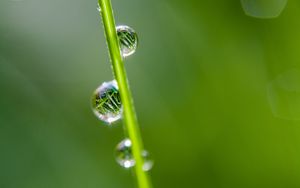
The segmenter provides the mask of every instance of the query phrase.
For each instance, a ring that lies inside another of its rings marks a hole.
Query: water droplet
[[[274,116],[278,118],[290,120],[300,120],[300,71],[296,69],[291,69],[277,76],[268,86],[268,97],[271,109]]]
[[[105,122],[110,124],[120,119],[122,115],[122,106],[119,92],[117,82],[114,80],[109,82],[105,82],[97,88],[93,94],[92,99],[92,108],[96,116],[101,120]]]
[[[144,171],[148,171],[152,169],[154,163],[153,160],[152,161],[150,155],[148,151],[144,150],[142,153],[142,157],[144,158],[144,162],[143,169]]]
[[[125,168],[130,168],[134,166],[135,165],[135,161],[132,152],[132,144],[130,139],[127,138],[123,140],[117,145],[115,153],[117,163],[121,166]],[[143,170],[146,171],[150,170],[153,166],[154,163],[153,162],[150,158],[149,156],[149,152],[145,150],[141,153],[141,154],[144,160]]]
[[[137,47],[138,43],[138,38],[136,32],[131,28],[127,26],[123,25],[116,27],[117,35],[119,39],[120,50],[123,57],[125,57],[129,56],[134,53]]]
[[[241,3],[244,10],[247,15],[250,16],[258,18],[275,18],[279,16],[283,10],[287,3],[287,0],[241,0]]]
[[[97,5],[97,9],[100,13],[101,12],[101,8],[98,2]]]
[[[135,164],[135,160],[133,158],[132,151],[132,147],[131,149],[132,144],[130,140],[131,139],[124,139],[117,145],[116,150],[116,160],[122,167],[126,168],[130,168],[134,166]]]

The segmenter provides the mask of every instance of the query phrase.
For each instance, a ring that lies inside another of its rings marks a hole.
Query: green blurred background
[[[156,162],[151,174],[155,188],[192,188],[196,187],[215,188],[296,188],[300,187],[300,39],[300,0],[289,0],[281,15],[274,19],[260,19],[247,16],[238,0],[215,0],[209,1],[183,0],[112,0],[117,24],[127,24],[137,31],[140,41],[136,54],[126,59],[126,66],[145,145]],[[107,127],[95,117],[90,108],[90,97],[95,88],[103,82],[113,79],[103,29],[99,15],[96,9],[97,1],[69,0],[0,0],[0,188],[130,188],[137,187],[132,172],[121,168],[115,161],[113,152],[116,144],[123,138],[122,122],[117,123],[114,127]]]

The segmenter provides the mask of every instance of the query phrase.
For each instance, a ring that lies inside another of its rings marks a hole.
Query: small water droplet
[[[135,160],[133,158],[132,151],[132,147],[131,149],[132,144],[130,140],[131,139],[124,139],[117,145],[116,150],[116,154],[115,152],[116,157],[116,161],[123,167],[126,168],[130,168],[134,166],[135,164]]]
[[[120,50],[123,57],[125,57],[129,56],[135,52],[138,44],[138,38],[136,33],[133,29],[128,26],[122,25],[116,27],[117,35],[119,39]]]
[[[152,169],[154,163],[153,160],[152,161],[150,155],[148,151],[144,150],[142,153],[142,157],[144,158],[144,162],[143,169],[144,171],[148,171]]]
[[[135,166],[135,161],[132,152],[132,144],[130,139],[127,138],[123,140],[117,145],[115,153],[117,163],[121,166],[125,168],[130,168],[134,166]],[[147,152],[145,149],[141,154],[144,160],[143,170],[145,171],[149,171],[153,166],[154,162],[150,159],[148,150]]]
[[[247,15],[253,17],[266,19],[267,18],[275,18],[279,16],[283,10],[286,4],[287,4],[287,0],[241,0],[241,3],[244,10]]]
[[[98,2],[97,5],[97,9],[100,13],[101,12],[101,8]]]
[[[92,99],[92,108],[96,116],[101,120],[105,122],[110,124],[120,119],[122,115],[122,105],[118,88],[117,82],[114,80],[109,82],[105,82],[97,88],[93,94]]]

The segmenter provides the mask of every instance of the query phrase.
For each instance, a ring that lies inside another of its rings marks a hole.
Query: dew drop
[[[287,3],[287,0],[241,0],[241,3],[244,10],[247,15],[253,17],[266,19],[267,18],[275,18],[279,16],[283,10]]]
[[[126,168],[130,168],[134,166],[135,164],[135,160],[133,158],[132,151],[132,147],[131,149],[132,144],[130,140],[131,139],[124,139],[117,145],[115,154],[117,163],[123,167]]]
[[[115,122],[121,118],[122,114],[122,105],[118,88],[117,82],[114,80],[109,82],[105,82],[96,89],[92,96],[92,108],[96,116],[101,120],[109,124]]]
[[[135,52],[138,44],[138,38],[136,33],[133,29],[128,26],[122,25],[116,27],[117,35],[119,39],[120,50],[123,57],[125,57],[129,56]]]
[[[115,153],[117,163],[121,166],[125,168],[130,168],[134,166],[135,166],[135,161],[132,152],[132,144],[130,139],[127,138],[123,140],[117,145]],[[150,156],[148,151],[144,150],[141,154],[144,160],[143,170],[145,171],[149,171],[153,166],[154,163],[153,160],[151,160],[149,156]]]
[[[97,5],[97,9],[100,13],[101,12],[101,8],[98,2]]]
[[[144,171],[148,171],[152,169],[154,163],[153,160],[152,161],[150,155],[148,151],[144,150],[142,153],[142,157],[144,158],[144,162],[143,169]]]

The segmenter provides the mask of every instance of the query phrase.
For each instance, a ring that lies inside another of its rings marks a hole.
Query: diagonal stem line
[[[117,81],[123,106],[123,113],[126,133],[129,137],[132,143],[132,150],[133,156],[135,160],[135,173],[137,180],[139,188],[152,188],[150,178],[147,173],[143,170],[143,166],[144,162],[142,157],[143,145],[140,132],[138,123],[136,118],[136,114],[134,108],[133,101],[129,87],[128,83],[125,69],[122,57],[121,57],[118,39],[117,36],[115,23],[111,4],[110,0],[99,0],[100,8],[107,42],[112,65],[112,66],[116,81]]]

